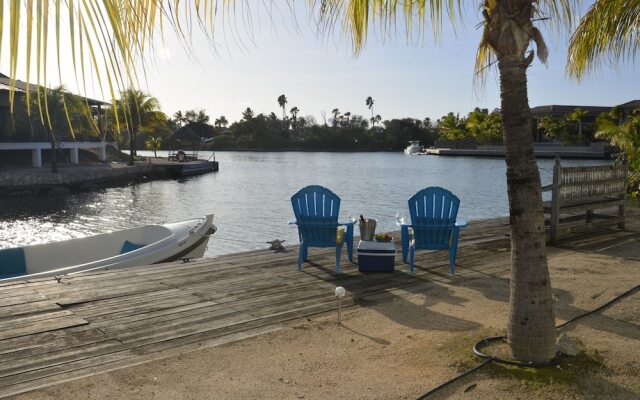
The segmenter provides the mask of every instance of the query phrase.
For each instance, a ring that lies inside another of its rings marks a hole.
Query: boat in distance
[[[404,154],[407,155],[413,155],[418,154],[420,153],[422,149],[419,141],[410,141],[408,146],[404,149]]]
[[[0,250],[0,282],[62,275],[97,270],[112,269],[146,265],[163,262],[203,257],[209,238],[217,229],[213,223],[213,213],[203,217],[174,223],[148,225],[75,239]]]

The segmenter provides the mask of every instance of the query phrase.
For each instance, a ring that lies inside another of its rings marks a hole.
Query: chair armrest
[[[338,225],[349,226],[354,226],[355,224],[355,222],[354,222],[348,221],[350,222],[338,222]]]
[[[462,229],[466,228],[468,224],[466,220],[458,220],[460,221],[456,221],[455,226],[460,228]]]
[[[296,224],[297,224],[297,221],[295,220],[291,220],[287,221],[287,224],[291,225]]]

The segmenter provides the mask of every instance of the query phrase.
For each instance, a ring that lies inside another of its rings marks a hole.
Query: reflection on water
[[[264,153],[216,152],[216,158],[220,163],[220,172],[179,180],[164,180],[67,195],[51,195],[0,199],[0,248],[11,247],[79,237],[153,223],[178,221],[214,212],[218,231],[210,241],[206,255],[225,254],[244,250],[266,248],[266,241],[278,238],[292,244],[298,241],[295,227],[286,224],[293,217],[289,197],[301,187],[311,184],[325,185],[341,197],[341,212],[345,221],[348,213],[378,219],[378,231],[396,230],[395,221],[396,212],[408,214],[406,201],[415,192],[427,186],[443,186],[461,198],[460,218],[473,219],[504,215],[508,213],[504,160],[460,157],[405,156],[401,153],[334,153],[268,152]],[[543,185],[552,180],[553,160],[539,160]],[[591,165],[601,163],[597,161],[565,161],[563,165]]]

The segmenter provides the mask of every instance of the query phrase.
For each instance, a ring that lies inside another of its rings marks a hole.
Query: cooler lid
[[[395,252],[396,248],[395,242],[392,240],[387,242],[371,241],[364,241],[360,240],[358,244],[357,250],[360,252],[376,251],[391,252]]]

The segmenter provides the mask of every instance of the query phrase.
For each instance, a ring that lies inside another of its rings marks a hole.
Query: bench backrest
[[[554,168],[553,195],[561,203],[566,202],[583,201],[593,201],[624,198],[626,194],[627,184],[627,164],[615,165],[608,165],[583,167],[561,167],[557,159]]]

